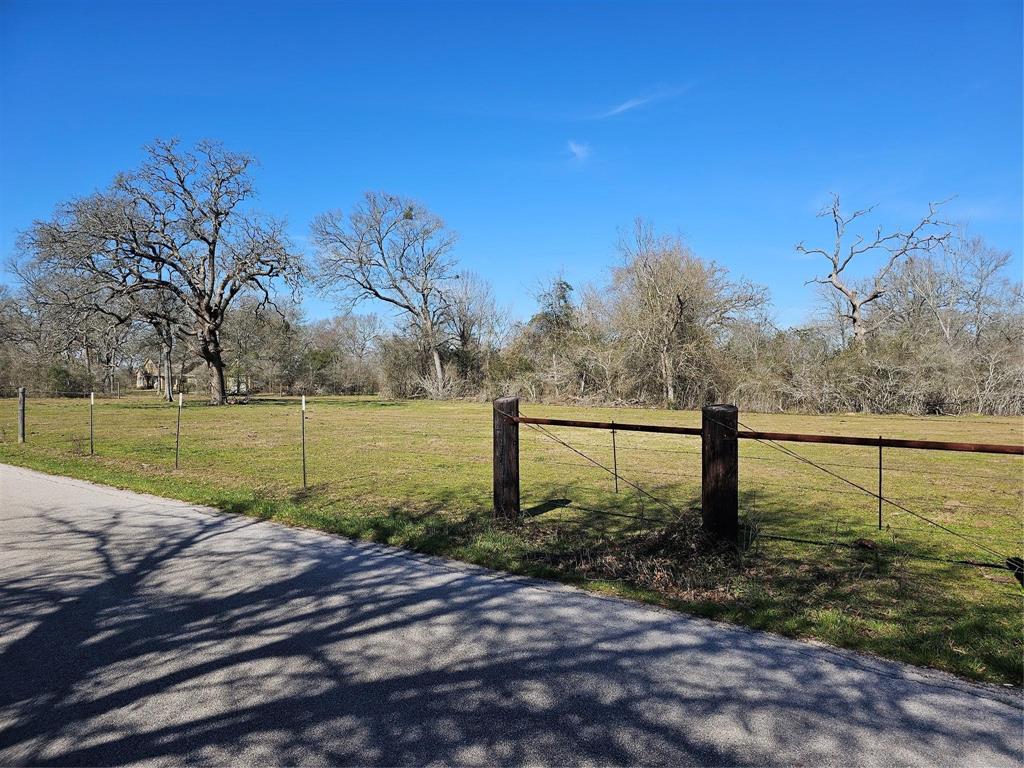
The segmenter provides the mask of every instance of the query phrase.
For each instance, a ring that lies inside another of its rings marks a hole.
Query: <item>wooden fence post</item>
[[[25,387],[18,387],[18,442],[23,444],[26,440],[26,431],[25,427],[26,411],[26,391]]]
[[[504,397],[493,401],[493,502],[495,515],[508,521],[518,520],[520,513],[519,435],[519,425],[513,418],[519,416],[519,399],[515,397]]]
[[[702,529],[715,540],[734,544],[738,542],[738,442],[737,438],[738,410],[735,405],[717,404],[704,407],[702,413]]]

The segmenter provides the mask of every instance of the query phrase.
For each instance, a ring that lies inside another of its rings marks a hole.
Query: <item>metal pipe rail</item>
[[[738,430],[737,437],[741,439],[769,440],[793,442],[881,447],[1013,455],[1024,455],[1024,445],[973,443],[830,435],[824,435]],[[516,423],[584,428],[698,436],[702,433],[701,428],[661,425],[650,425],[522,416],[508,416]]]
[[[700,436],[703,431],[698,427],[688,427],[630,424],[614,422],[600,422],[563,419],[520,416],[509,416],[512,420],[518,423],[559,426],[625,431],[633,431]]]

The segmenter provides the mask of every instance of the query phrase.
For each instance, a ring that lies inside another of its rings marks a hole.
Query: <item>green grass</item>
[[[891,506],[884,509],[884,530],[878,531],[877,500],[761,443],[741,441],[741,512],[750,544],[738,560],[695,547],[700,484],[699,438],[620,432],[617,436],[619,472],[665,503],[658,503],[623,484],[615,494],[611,476],[534,429],[523,428],[521,452],[524,523],[505,527],[490,518],[490,404],[457,402],[389,401],[372,398],[311,399],[306,421],[310,489],[302,493],[298,406],[296,400],[269,398],[221,409],[191,404],[183,412],[181,470],[174,470],[175,407],[138,395],[96,404],[96,456],[88,454],[88,403],[80,400],[29,401],[27,445],[16,444],[15,400],[0,400],[0,461],[210,505],[226,510],[406,547],[520,573],[542,576],[732,622],[854,648],[991,682],[1022,684],[1022,592],[1008,571],[947,564],[943,559],[997,560],[985,547],[1007,556],[1024,552],[1024,464],[1020,457],[885,449],[885,494],[972,540],[959,539]],[[741,415],[741,422],[755,429],[1019,444],[1024,437],[1021,418]],[[877,485],[877,448],[792,444],[787,446],[870,489]],[[698,413],[523,405],[524,414],[698,426]],[[610,435],[602,431],[554,428],[552,432],[603,464],[612,463]],[[781,541],[770,536],[816,539],[825,546]]]

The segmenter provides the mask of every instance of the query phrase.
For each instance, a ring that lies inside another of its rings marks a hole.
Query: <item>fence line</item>
[[[880,491],[876,493],[845,477],[784,446],[778,445],[776,438],[764,437],[753,437],[758,441],[771,446],[867,494],[876,497],[880,503],[887,503],[949,534],[971,543],[995,557],[1008,561],[1009,557],[999,553],[982,542],[967,536],[912,510],[896,501],[883,495]],[[1010,451],[985,451],[984,446],[980,447],[976,444],[950,444],[949,445],[973,446],[956,448],[929,448],[935,450],[944,450],[998,453],[1010,453]],[[786,433],[755,433],[747,428],[748,435],[758,434],[763,435]],[[923,445],[919,444],[905,447],[923,448]],[[998,448],[1015,448],[1015,446],[998,446]],[[1024,445],[1019,452],[1024,456]],[[882,445],[881,438],[877,444]],[[919,443],[926,441],[909,441]]]
[[[898,439],[798,433],[766,432],[748,428],[736,431],[736,438],[763,441],[781,441],[898,448],[1017,455],[1024,455],[1024,445],[975,443]],[[702,435],[702,428],[662,425],[649,425],[613,422],[604,422],[522,416],[509,417],[515,422],[523,424],[560,426],[595,429],[698,436]]]
[[[516,413],[505,415],[506,419],[517,427],[522,423],[528,427],[526,434],[537,436],[536,446],[551,446],[553,451],[567,450],[578,455],[581,461],[558,461],[543,450],[527,458],[559,466],[602,473],[615,481],[617,493],[619,481],[642,497],[675,515],[681,514],[680,507],[664,497],[666,493],[675,493],[681,487],[693,487],[697,479],[678,472],[663,472],[665,466],[692,466],[688,459],[674,464],[667,459],[663,465],[628,461],[624,477],[618,451],[637,453],[650,451],[668,454],[702,455],[702,449],[682,450],[660,446],[647,446],[622,439],[615,441],[616,433],[650,433],[673,436],[703,436],[703,430],[695,427],[685,427],[568,419],[542,418]],[[873,470],[875,465],[837,463],[812,460],[778,444],[782,441],[881,448],[931,450],[1024,456],[1024,445],[1013,445],[819,435],[758,431],[736,421],[738,426],[718,425],[731,430],[735,440],[748,439],[773,449],[773,455],[746,457],[752,460],[775,462],[793,467],[802,464],[814,471],[828,475],[851,488],[830,488],[802,483],[784,482],[774,479],[759,478],[757,482],[769,486],[780,486],[824,493],[857,496],[862,494],[877,499],[880,506],[887,505],[893,510],[907,514],[944,535],[954,536],[973,547],[977,547],[992,556],[1014,560],[997,551],[1006,545],[991,538],[968,536],[906,505],[917,502],[925,506],[933,501],[926,496],[902,496],[887,486],[885,493],[871,489],[867,483],[857,482],[828,467]],[[493,439],[460,435],[457,429],[446,429],[442,424],[437,431],[401,429],[401,422],[395,422],[396,429],[373,429],[361,434],[381,449],[393,450],[397,455],[422,456],[439,459],[439,450],[447,451],[445,461],[483,463],[488,461],[486,454],[476,455],[477,446]],[[554,431],[557,427],[605,430],[613,434],[609,442],[587,441],[585,451],[581,444],[575,444]],[[88,445],[89,453],[93,452],[93,416],[91,412],[82,416],[82,427],[88,427],[87,437],[58,435],[46,439],[52,444]],[[178,423],[171,421],[172,444],[165,449],[174,451],[174,464],[177,469],[181,424],[181,401],[179,397],[178,410]],[[418,450],[409,445],[409,437],[426,437],[431,446],[438,441],[438,450]],[[949,477],[998,478],[998,473],[970,474],[944,471],[940,473]],[[960,512],[980,511],[981,507],[960,505],[951,525],[960,527]],[[295,432],[304,437],[306,415],[302,413]],[[103,418],[97,410],[97,437],[103,440]],[[1014,494],[1000,488],[988,488],[987,492],[1013,498]],[[900,467],[885,467],[887,472],[913,473],[917,470]],[[302,482],[306,486],[305,449],[302,444]],[[1011,510],[996,509],[988,511],[1008,518],[1014,514]],[[589,447],[599,450],[598,459],[590,455]],[[58,429],[63,431],[72,425],[66,420]],[[106,444],[98,441],[96,448],[100,454]],[[659,478],[675,478],[676,482],[659,482]],[[315,414],[311,414],[310,425],[317,423]],[[457,445],[447,445],[451,440],[457,440]],[[929,474],[929,470],[921,470],[920,474]],[[686,441],[690,445],[696,446],[695,442]],[[78,424],[77,415],[72,423]],[[847,504],[843,509],[855,507]],[[156,446],[162,452],[164,446]],[[647,442],[641,438],[637,443]],[[1009,568],[1017,575],[1019,571]]]
[[[615,438],[617,432],[640,432],[688,436],[700,435],[702,439],[702,514],[705,530],[710,533],[728,533],[727,538],[737,544],[738,494],[738,469],[735,445],[739,439],[750,439],[784,454],[786,463],[802,463],[853,488],[849,491],[810,486],[806,489],[853,495],[865,494],[878,500],[878,530],[883,530],[883,506],[887,504],[946,535],[952,536],[1001,561],[1002,565],[968,560],[945,560],[954,563],[1008,569],[1024,587],[1024,560],[1000,552],[984,540],[961,533],[913,509],[883,493],[883,448],[891,448],[1024,456],[1024,445],[960,442],[774,432],[755,430],[735,419],[735,406],[713,406],[703,409],[703,428],[535,417],[520,414],[518,397],[495,400],[495,451],[498,451],[499,417],[516,426],[522,424],[543,432],[554,441],[620,479]],[[878,448],[878,488],[877,492],[832,470],[829,466],[845,466],[832,462],[816,462],[787,447],[780,445],[781,441],[801,443],[859,446]],[[588,456],[577,447],[552,433],[548,426],[611,431],[613,469]],[[518,430],[505,431],[502,440],[514,444],[514,452],[518,462]],[[630,480],[628,485],[670,509],[674,508]],[[495,495],[504,479],[495,462]],[[518,495],[518,466],[515,471],[515,491]],[[725,463],[718,463],[720,456],[725,456]],[[720,421],[726,416],[731,423]],[[634,450],[645,450],[638,445]]]

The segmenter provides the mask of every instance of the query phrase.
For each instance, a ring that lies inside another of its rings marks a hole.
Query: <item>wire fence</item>
[[[883,461],[881,446],[831,445],[819,436],[808,436],[799,450],[741,423],[740,478],[740,511],[747,536],[810,545],[874,549],[881,546],[905,556],[960,565],[1009,570],[1020,579],[1024,573],[1019,555],[1024,549],[1024,476],[1017,446],[973,446],[948,443],[940,458],[933,454],[921,458],[926,441],[888,440]],[[529,477],[542,465],[568,466],[572,475],[561,482],[566,494],[584,499],[609,476],[630,491],[676,516],[699,508],[701,485],[701,447],[692,427],[685,435],[636,435],[642,430],[634,424],[628,432],[612,424],[526,417],[516,419],[524,426],[524,476]],[[646,514],[639,517],[648,526],[664,523],[657,515]],[[567,463],[552,457],[552,450],[571,455],[578,461]],[[594,439],[601,429],[611,434],[608,440]],[[838,460],[838,449],[850,458]]]
[[[747,534],[810,545],[864,547],[869,541],[916,557],[1001,567],[1024,551],[1024,474],[1020,456],[884,447],[882,485],[879,491],[877,447],[805,443],[797,447],[772,438],[753,437],[740,440],[739,509]],[[140,464],[152,471],[173,471],[179,452],[182,471],[200,470],[212,480],[234,473],[281,485],[301,485],[301,445],[308,440],[309,484],[367,493],[383,484],[418,483],[439,498],[460,493],[481,504],[487,504],[493,445],[489,420],[448,419],[443,410],[419,426],[405,416],[403,408],[381,405],[356,418],[343,399],[311,398],[309,413],[300,412],[298,400],[272,399],[257,419],[234,418],[248,406],[209,412],[202,401],[185,401],[183,412],[151,395],[147,398],[98,398],[92,414],[95,454]],[[701,508],[701,439],[695,427],[685,434],[637,429],[583,429],[573,426],[524,423],[520,460],[524,481],[523,508],[533,521],[582,526],[613,520],[632,528],[656,528]],[[90,424],[89,393],[71,393],[69,402],[29,397],[28,441],[57,455],[88,456]],[[17,430],[14,404],[0,410],[0,442],[14,443]],[[881,530],[878,523],[878,502],[882,504]]]
[[[270,397],[227,408],[212,407],[202,400],[185,398],[179,424],[177,403],[166,403],[155,393],[129,395],[120,400],[96,397],[94,412],[95,455],[101,459],[116,460],[155,474],[174,470],[177,445],[181,472],[201,473],[206,479],[229,482],[240,477],[254,477],[256,487],[279,490],[301,485],[302,430],[307,430],[309,485],[345,487],[362,474],[385,478],[393,468],[423,478],[423,487],[444,486],[447,479],[436,474],[457,466],[472,466],[476,498],[484,498],[482,483],[489,469],[491,442],[484,421],[476,434],[466,435],[464,425],[442,418],[431,418],[420,428],[408,421],[402,408],[368,406],[357,413],[350,409],[351,399],[326,396],[310,400],[309,411],[303,420],[299,398]],[[78,396],[51,399],[27,398],[27,441],[33,452],[60,457],[87,456],[90,419],[89,393],[73,393]],[[17,401],[12,399],[0,406],[0,443],[17,443]],[[367,472],[352,473],[352,465],[369,466]]]

